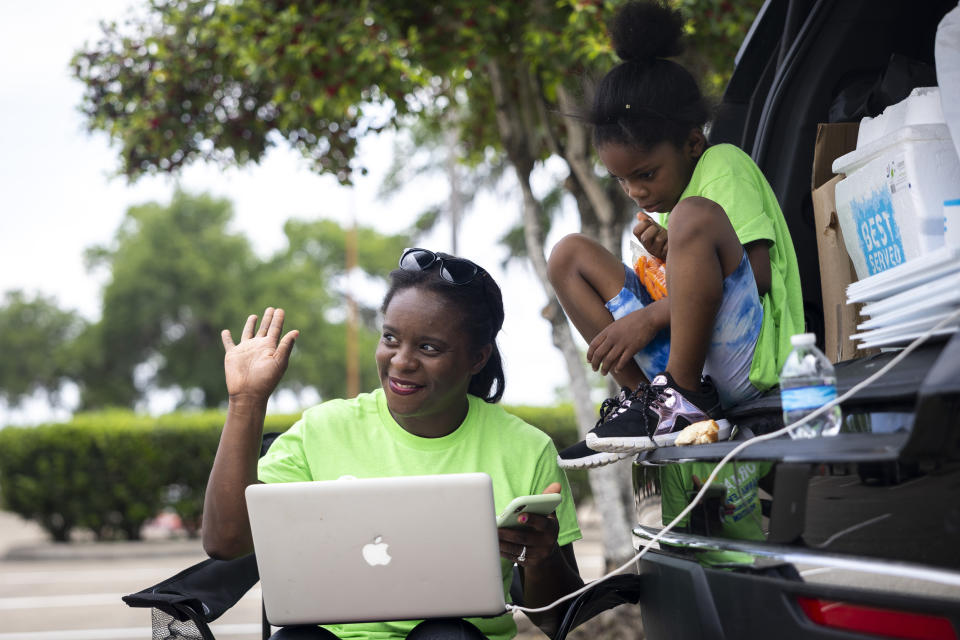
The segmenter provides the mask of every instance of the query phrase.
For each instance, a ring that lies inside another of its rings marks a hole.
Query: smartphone
[[[497,518],[497,527],[518,527],[522,526],[517,519],[520,514],[526,512],[541,515],[548,515],[554,511],[561,501],[561,494],[556,493],[552,494],[541,494],[521,496],[512,500]]]

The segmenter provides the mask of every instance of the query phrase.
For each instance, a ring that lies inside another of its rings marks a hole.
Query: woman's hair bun
[[[615,16],[610,27],[610,33],[616,54],[624,61],[643,61],[674,56],[682,53],[683,47],[681,40],[684,20],[680,12],[656,1],[630,2],[622,7]]]

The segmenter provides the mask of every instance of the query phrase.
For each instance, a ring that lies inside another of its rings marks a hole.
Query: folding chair
[[[131,607],[152,607],[152,618],[153,640],[215,640],[209,625],[240,600],[247,591],[260,580],[254,554],[228,561],[207,559],[153,586],[136,593],[121,597]],[[264,616],[262,624],[264,640],[270,636],[270,628]]]
[[[225,561],[209,559],[195,565],[160,583],[140,592],[122,598],[131,607],[152,607],[153,640],[215,640],[209,625],[237,602],[259,579],[254,555],[250,555],[235,560]],[[640,600],[642,576],[634,574],[626,574],[613,577],[577,597],[570,605],[554,639],[563,640],[570,631],[605,610],[624,604],[635,604]],[[262,639],[267,640],[272,632],[264,614],[262,618]]]
[[[152,620],[153,640],[215,640],[209,625],[240,600],[259,580],[255,555],[251,554],[229,561],[208,559],[194,565],[159,583],[139,592],[121,597],[131,607],[152,607]],[[264,455],[280,433],[270,432],[263,435],[261,444],[260,457]],[[270,636],[270,627],[263,613],[262,618],[262,631],[264,640]]]

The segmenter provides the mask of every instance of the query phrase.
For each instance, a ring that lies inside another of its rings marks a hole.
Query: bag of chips
[[[636,238],[630,237],[630,245],[634,270],[639,279],[653,300],[659,300],[667,295],[666,280],[666,267],[665,262],[651,255]]]

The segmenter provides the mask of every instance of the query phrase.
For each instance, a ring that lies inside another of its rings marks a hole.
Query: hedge
[[[219,411],[173,413],[155,418],[122,410],[77,414],[70,422],[29,427],[7,427],[0,430],[0,506],[39,523],[57,541],[67,541],[73,528],[90,528],[98,539],[139,539],[142,524],[164,509],[173,509],[193,535],[199,528],[205,486],[217,447],[225,415]],[[571,406],[552,408],[530,407],[505,407],[510,411],[551,435],[560,449],[576,441],[577,433]],[[264,432],[285,431],[299,415],[269,415]],[[569,473],[577,500],[587,492],[585,473]]]
[[[121,410],[76,415],[71,422],[30,427],[6,427],[0,431],[0,506],[37,522],[57,541],[67,541],[73,528],[81,527],[91,529],[98,539],[139,539],[142,524],[165,508],[172,508],[180,515],[189,531],[198,529],[204,491],[225,416],[222,412],[178,413],[155,418]],[[268,416],[266,430],[282,431],[295,421],[297,416]]]

